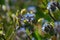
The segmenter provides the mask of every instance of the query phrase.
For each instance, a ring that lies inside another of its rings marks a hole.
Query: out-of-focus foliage
[[[2,37],[1,39],[3,40],[2,38],[5,38],[6,40],[14,40],[16,35],[16,28],[18,28],[17,25],[20,27],[21,26],[21,23],[19,22],[20,21],[20,18],[18,18],[18,15],[20,15],[21,14],[21,11],[23,8],[26,8],[27,9],[28,6],[33,5],[33,6],[36,6],[36,10],[38,11],[35,13],[36,16],[35,16],[36,19],[35,20],[36,20],[36,25],[35,24],[33,24],[34,25],[35,30],[34,33],[30,36],[30,38],[35,37],[36,38],[36,40],[44,40],[45,38],[41,36],[42,34],[40,33],[39,32],[41,31],[41,29],[39,25],[41,25],[42,26],[42,20],[45,19],[49,22],[54,26],[54,23],[53,24],[54,20],[51,19],[51,17],[48,14],[49,13],[47,9],[47,3],[50,2],[48,0],[0,0],[0,28],[1,30],[0,30],[0,34],[3,35],[3,36],[1,36]],[[29,32],[29,29],[28,28],[26,29],[27,33],[29,35],[30,32]],[[49,34],[45,36],[50,38],[50,35]],[[9,1],[6,3],[6,1]],[[9,9],[7,9],[7,6]],[[39,25],[37,25],[39,23]],[[5,6],[2,6],[5,5]],[[6,8],[3,7],[6,7]],[[3,10],[3,9],[5,9]],[[17,11],[17,10],[19,10]],[[3,9],[2,8],[3,8]],[[25,22],[26,22],[26,21]],[[1,28],[2,28],[2,29]],[[40,29],[39,29],[40,28]],[[4,37],[3,37],[4,36]]]
[[[4,0],[0,0],[0,4],[2,5],[6,3],[5,2]]]

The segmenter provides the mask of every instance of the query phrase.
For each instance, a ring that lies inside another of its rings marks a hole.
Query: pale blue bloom
[[[50,1],[47,5],[47,9],[49,10],[51,6],[52,3]]]
[[[35,14],[32,14],[28,13],[24,15],[25,18],[29,20],[34,20],[34,18]]]
[[[43,32],[45,30],[45,26],[46,27],[50,24],[46,23],[44,25],[43,23],[42,30]]]
[[[35,14],[36,12],[36,7],[34,6],[30,6],[26,9],[29,11],[32,10]]]

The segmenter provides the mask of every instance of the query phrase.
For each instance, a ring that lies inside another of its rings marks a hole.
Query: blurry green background
[[[36,15],[36,19],[38,24],[38,20],[41,18],[42,18],[46,19],[48,22],[52,23],[52,26],[54,24],[53,21],[54,23],[53,18],[52,20],[48,13],[48,10],[46,9],[47,7],[47,3],[48,5],[49,0],[0,0],[0,29],[3,29],[1,30],[0,31],[0,33],[1,35],[4,34],[4,36],[6,39],[7,40],[13,40],[16,35],[15,30],[15,28],[18,23],[17,23],[15,18],[13,16],[13,19],[11,15],[14,14],[16,15],[16,12],[18,16],[19,13],[17,11],[18,9],[20,13],[21,9],[26,8],[31,5],[37,6],[36,7],[37,10]],[[37,30],[41,30],[37,28],[41,28],[40,27],[36,27],[35,33],[34,36],[35,36],[37,40],[42,40],[43,38],[42,39],[41,34],[38,33],[41,32]],[[42,26],[41,20],[40,23],[39,21],[40,26]],[[2,36],[1,36],[1,38],[4,37]],[[14,20],[16,21],[13,21]],[[35,26],[36,26],[36,25],[35,24]]]

